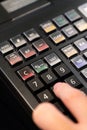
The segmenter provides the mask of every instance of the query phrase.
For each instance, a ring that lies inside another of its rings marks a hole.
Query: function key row
[[[25,60],[29,59],[34,56],[37,55],[37,54],[47,50],[50,48],[48,44],[42,39],[40,39],[32,43],[32,45],[27,45],[19,49],[18,52],[16,50],[15,52],[12,47],[12,49],[10,48],[9,47],[9,51],[13,50],[12,53],[6,55],[5,57],[10,64],[12,66],[20,62],[21,60],[22,62],[24,57]],[[6,48],[5,46],[4,48]]]
[[[65,16],[63,15],[58,16],[51,21],[49,20],[41,24],[40,25],[40,26],[45,33],[52,33],[49,36],[49,37],[53,42],[53,43],[57,45],[58,44],[64,42],[66,40],[66,36],[68,38],[70,38],[76,35],[80,32],[82,32],[86,30],[87,30],[87,22],[83,19],[81,18],[79,14],[76,10],[73,9],[65,13]],[[29,42],[33,42],[36,41],[35,45],[34,44],[35,50],[36,48],[39,52],[44,50],[44,48],[41,49],[43,50],[38,49],[38,44],[42,45],[39,43],[38,42],[40,41],[37,41],[41,37],[38,32],[34,29],[33,28],[21,34],[19,34],[15,36],[8,41],[3,42],[0,46],[0,52],[3,54],[7,54],[7,53],[12,51],[16,49],[14,48],[16,48],[20,49],[19,48],[25,45],[28,45]],[[56,29],[61,27],[63,28],[60,30]],[[69,22],[73,22],[73,25],[69,25],[72,24]],[[47,48],[49,47],[47,46],[43,46]],[[54,31],[56,32],[53,32]]]

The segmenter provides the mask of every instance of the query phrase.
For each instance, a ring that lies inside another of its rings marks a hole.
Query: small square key
[[[77,13],[77,11],[73,9],[65,13],[66,17],[72,22],[79,19],[80,18],[82,17]]]
[[[31,65],[36,72],[39,73],[40,73],[48,69],[48,65],[42,60],[41,59],[37,61],[31,64]]]
[[[54,53],[52,53],[50,54],[45,57],[44,58],[49,65],[52,66],[53,66],[60,63],[61,61],[61,59]]]
[[[41,28],[47,33],[49,33],[55,30],[56,30],[56,26],[50,21],[47,21],[47,22],[40,24]]]
[[[82,70],[81,73],[84,77],[86,80],[87,78],[87,68],[86,68]]]
[[[0,51],[3,55],[8,53],[12,51],[14,48],[12,44],[7,41],[6,41],[2,43],[1,43],[0,47]]]
[[[75,27],[81,32],[86,31],[87,29],[87,22],[83,19],[80,20],[74,23]]]
[[[34,78],[28,81],[27,83],[28,87],[33,91],[31,92],[35,92],[39,90],[44,87],[44,85],[39,78],[35,77],[37,78]]]
[[[65,37],[60,31],[57,31],[53,33],[50,35],[51,40],[55,43],[54,44],[58,45],[57,44],[64,42],[62,41],[65,41],[66,38]]]
[[[32,28],[32,29],[29,30],[23,33],[29,41],[32,41],[37,39],[41,37],[40,36],[36,31],[36,30]]]
[[[5,57],[11,66],[13,66],[23,61],[23,58],[16,52],[14,52],[6,56]]]
[[[70,38],[78,34],[77,30],[71,25],[67,25],[69,26],[64,27],[62,30],[65,35],[69,38]]]
[[[53,19],[54,23],[59,27],[62,27],[68,24],[70,22],[62,15],[61,15],[57,16],[57,17]]]
[[[63,48],[61,50],[67,58],[69,58],[77,54],[79,52],[71,45],[67,45],[69,46],[66,46]]]
[[[86,50],[83,54],[86,59],[87,59],[87,52]]]
[[[33,42],[33,45],[36,50],[40,53],[48,49],[49,49],[49,45],[42,39],[39,40],[35,42]]]
[[[79,80],[78,82],[78,79],[73,75],[69,77],[70,78],[65,79],[65,82],[69,84],[73,87],[77,87],[76,88],[80,87],[81,84]]]
[[[48,85],[56,81],[57,79],[57,78],[54,73],[50,70],[45,72],[41,75],[41,77],[47,85]]]
[[[36,55],[36,51],[30,46],[26,46],[24,47],[19,50],[21,54],[22,54],[25,59],[31,58],[32,57]]]
[[[74,45],[80,50],[78,51],[83,51],[87,49],[87,41],[83,38],[80,39],[74,42]]]
[[[71,61],[76,68],[79,69],[85,66],[86,64],[87,66],[87,61],[84,59],[85,58],[80,55],[79,55],[77,56],[72,59],[71,60]]]
[[[53,100],[54,98],[50,92],[50,91],[46,89],[46,90],[43,91],[38,94],[37,96],[41,102],[49,102]]]
[[[26,40],[23,36],[19,34],[20,35],[17,35],[10,39],[10,40],[16,48],[20,47],[24,45],[26,45],[27,41]]]
[[[69,74],[70,74],[71,71],[70,70],[66,65],[62,63],[63,64],[61,64],[54,68],[55,72],[59,75],[58,76],[62,78],[63,77]]]
[[[24,81],[28,80],[26,79],[30,79],[30,78],[35,76],[35,74],[33,70],[28,66],[25,67],[17,71],[18,74],[22,79]]]

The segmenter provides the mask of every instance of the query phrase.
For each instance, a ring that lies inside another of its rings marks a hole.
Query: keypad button
[[[86,31],[87,29],[87,22],[84,20],[82,19],[74,23],[75,27],[81,32]]]
[[[87,3],[83,4],[78,7],[78,9],[85,17],[87,17]]]
[[[44,87],[44,85],[40,80],[39,78],[34,78],[30,80],[27,82],[28,87],[33,91],[31,92],[35,92],[39,90]]]
[[[11,66],[15,65],[23,61],[22,57],[16,52],[14,52],[6,56],[5,57],[7,61],[8,61]]]
[[[87,68],[86,68],[82,70],[81,73],[84,77],[85,78],[87,79]]]
[[[20,47],[26,44],[27,42],[23,36],[19,34],[20,35],[15,36],[12,38],[10,40],[16,48]]]
[[[69,68],[64,64],[63,63],[54,68],[55,72],[57,73],[60,78],[61,76],[61,78],[65,76],[71,72]]]
[[[87,59],[87,52],[86,50],[83,54],[86,59]]]
[[[39,40],[35,42],[33,42],[33,45],[36,50],[40,53],[48,49],[49,49],[49,45],[42,39]]]
[[[79,69],[85,66],[86,64],[87,66],[87,61],[80,55],[77,56],[72,59],[71,60],[71,61],[77,69]]]
[[[46,72],[41,75],[41,77],[47,85],[48,85],[56,81],[57,79],[57,78],[54,73],[50,70]]]
[[[78,52],[72,45],[71,45],[67,45],[69,46],[66,46],[63,48],[61,50],[66,57],[69,58],[79,53]]]
[[[81,84],[79,80],[78,82],[78,79],[73,75],[69,77],[70,78],[65,79],[65,82],[69,84],[73,87],[79,88]]]
[[[31,64],[31,65],[33,68],[37,73],[40,73],[48,69],[48,65],[42,60],[39,60]]]
[[[61,15],[57,16],[57,17],[53,19],[54,23],[59,27],[62,27],[68,24],[69,23],[67,19],[62,15]]]
[[[24,81],[28,80],[26,79],[30,79],[30,78],[35,76],[35,75],[34,71],[29,67],[27,66],[17,71],[18,74],[22,79]]]
[[[14,49],[13,45],[11,45],[8,41],[4,41],[6,42],[1,43],[0,47],[0,51],[3,55],[6,54]]]
[[[61,62],[61,59],[54,53],[52,53],[50,54],[45,57],[44,58],[49,65],[52,66],[53,66]]]
[[[70,38],[78,34],[77,30],[71,25],[67,25],[69,26],[64,27],[62,30],[65,35],[69,38]]]
[[[81,51],[85,51],[83,50],[87,49],[87,41],[83,38],[80,39],[74,42],[74,45]]]
[[[47,22],[40,24],[41,28],[46,32],[44,33],[49,33],[55,30],[56,30],[56,26],[50,21],[47,21]]]
[[[31,58],[31,57],[36,55],[36,51],[30,46],[26,46],[24,47],[19,50],[21,54],[22,54],[25,59]]]
[[[72,22],[79,19],[81,17],[77,12],[77,11],[73,9],[65,13],[66,17]]]
[[[32,41],[36,39],[40,38],[40,36],[36,31],[36,30],[32,28],[32,29],[29,30],[23,33],[29,41]]]
[[[53,100],[54,98],[50,92],[50,91],[46,89],[46,90],[43,91],[37,95],[37,96],[41,102],[49,102]]]
[[[65,41],[66,38],[65,37],[60,31],[57,31],[53,33],[50,35],[51,40],[55,43],[54,44],[58,45],[56,44],[58,44],[64,41]]]

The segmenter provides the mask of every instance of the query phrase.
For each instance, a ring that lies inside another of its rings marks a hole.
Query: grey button
[[[71,25],[67,25],[69,26],[64,27],[62,30],[67,37],[70,38],[78,34],[77,30]]]
[[[13,50],[14,49],[13,45],[12,45],[7,41],[4,42],[0,44],[2,44],[0,47],[0,52],[3,54],[5,54]]]
[[[74,42],[74,45],[81,51],[82,51],[86,49],[87,49],[87,41],[83,38],[80,39]]]
[[[44,58],[50,66],[53,66],[61,62],[60,58],[54,53],[52,53],[48,55]]]
[[[78,9],[86,18],[87,16],[87,3],[84,4],[78,7]]]
[[[87,79],[87,68],[86,68],[81,71],[81,72],[83,76]]]

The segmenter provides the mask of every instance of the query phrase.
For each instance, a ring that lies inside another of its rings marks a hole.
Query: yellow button
[[[86,30],[87,30],[87,22],[86,21],[82,19],[83,20],[80,20],[74,23],[74,24],[79,31],[82,32]]]
[[[56,30],[56,26],[50,21],[48,21],[40,25],[43,30],[47,33],[49,33],[55,30]]]

